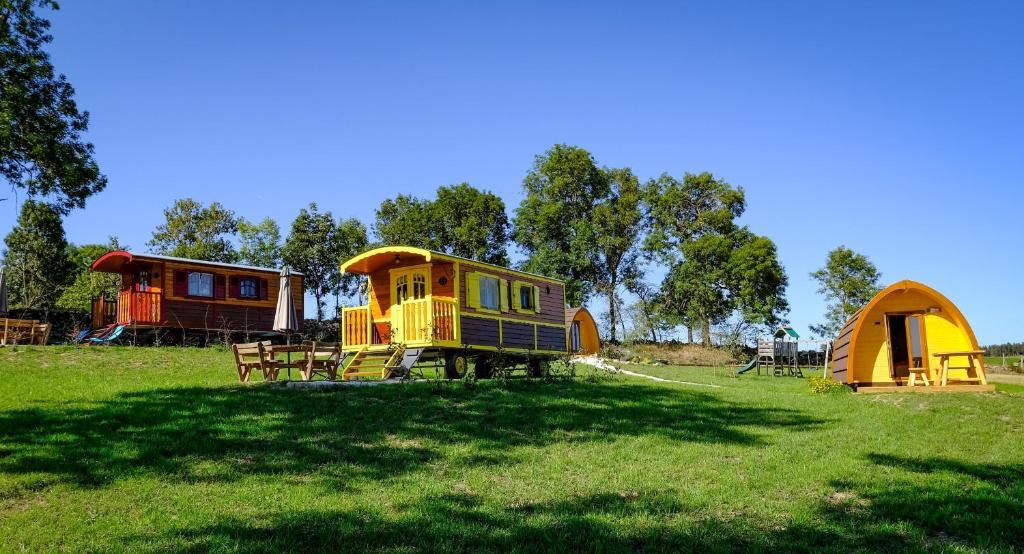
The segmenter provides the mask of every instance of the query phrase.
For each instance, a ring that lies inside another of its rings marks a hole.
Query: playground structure
[[[766,375],[804,377],[802,368],[824,368],[827,364],[831,341],[815,339],[802,339],[797,331],[788,325],[778,328],[770,337],[759,337],[757,341],[757,354],[747,365],[737,370],[737,376],[755,369],[760,376],[763,367]]]

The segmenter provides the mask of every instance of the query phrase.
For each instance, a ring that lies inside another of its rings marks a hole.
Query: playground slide
[[[747,365],[737,370],[736,373],[738,375],[745,373],[751,370],[756,367],[757,361],[756,355]]]

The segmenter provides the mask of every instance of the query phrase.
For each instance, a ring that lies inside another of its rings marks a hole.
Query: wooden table
[[[266,349],[275,368],[286,368],[289,381],[291,379],[290,370],[293,368],[304,370],[308,365],[308,357],[310,354],[310,348],[305,345],[300,344],[296,345],[272,345],[266,348]],[[294,362],[291,359],[291,353],[303,353],[302,359]],[[279,361],[276,356],[280,353],[286,354],[288,361]]]
[[[941,386],[946,386],[948,383],[948,373],[949,369],[963,369],[968,370],[968,377],[959,380],[969,382],[978,382],[983,385],[987,384],[984,369],[984,351],[980,350],[964,350],[962,351],[951,351],[933,352],[931,355],[939,358],[941,366],[940,379]],[[961,366],[950,366],[950,358],[963,357],[967,359],[967,365]],[[976,377],[969,377],[972,369],[975,373]]]

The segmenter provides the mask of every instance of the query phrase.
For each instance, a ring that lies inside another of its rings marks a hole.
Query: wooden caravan
[[[342,327],[343,351],[356,353],[343,375],[347,378],[373,374],[387,376],[401,364],[407,369],[424,355],[444,358],[448,377],[461,377],[467,369],[467,354],[477,357],[477,374],[496,351],[536,363],[541,359],[566,352],[566,314],[563,282],[555,279],[418,248],[390,246],[368,251],[345,262],[341,267],[343,272],[368,276],[367,305],[344,309]]]
[[[91,270],[121,274],[121,289],[116,299],[98,298],[93,300],[92,323],[94,328],[111,324],[131,325],[139,327],[226,330],[240,332],[271,332],[280,282],[280,270],[123,251],[111,251],[93,262]],[[291,288],[297,314],[303,313],[303,276],[293,270]]]
[[[585,307],[566,309],[566,316],[567,348],[570,354],[596,354],[600,349],[600,344],[598,332],[595,320]]]
[[[983,355],[971,327],[956,305],[940,293],[918,282],[903,280],[884,289],[845,323],[834,343],[832,376],[834,380],[851,385],[863,392],[916,391],[993,390],[986,382]]]

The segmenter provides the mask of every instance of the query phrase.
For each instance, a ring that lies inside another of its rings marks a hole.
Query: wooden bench
[[[960,382],[987,384],[984,368],[984,351],[978,350],[965,350],[963,351],[953,351],[935,352],[931,354],[939,359],[941,365],[940,376],[938,380],[942,386],[947,386],[949,379],[949,369],[961,369],[967,371],[967,377],[954,379]],[[961,357],[967,358],[966,365],[956,366],[950,365],[950,358],[956,358]],[[969,375],[973,370],[974,376]]]
[[[37,320],[31,320],[7,318],[3,318],[0,322],[0,327],[2,327],[2,335],[0,335],[0,343],[2,345],[23,343],[28,344],[45,345],[48,341],[51,327],[50,324],[45,324],[41,323]]]
[[[268,341],[238,344],[232,345],[237,371],[240,382],[248,382],[251,373],[254,369],[262,372],[265,381],[276,381],[280,369],[272,363],[268,355],[268,349],[272,344]]]
[[[302,344],[307,348],[306,355],[306,367],[300,370],[303,380],[312,380],[315,375],[321,375],[331,381],[336,380],[338,370],[342,360],[340,344],[335,342],[319,342],[307,341]]]

